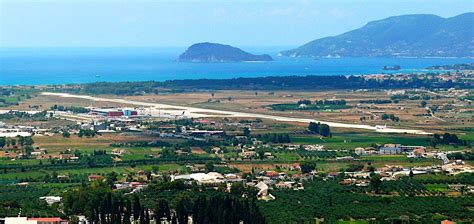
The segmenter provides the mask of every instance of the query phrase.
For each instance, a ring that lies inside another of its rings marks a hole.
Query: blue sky
[[[70,47],[147,46],[180,47],[199,42],[217,42],[240,46],[297,46],[317,38],[339,34],[362,26],[370,21],[396,15],[425,13],[449,17],[474,10],[474,0],[376,0],[290,1],[276,0],[230,1],[226,0],[214,1],[197,1],[119,0],[0,0],[0,47]]]

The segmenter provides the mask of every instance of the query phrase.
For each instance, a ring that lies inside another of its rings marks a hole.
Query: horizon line
[[[187,48],[194,44],[191,45],[178,45],[170,46],[148,45],[126,46],[72,46],[74,45],[68,46],[0,46],[0,49],[9,49],[42,48]],[[254,47],[262,47],[269,48],[276,47],[295,48],[299,46],[300,45],[236,45],[224,43],[218,43],[220,44],[225,44],[240,48],[249,47],[253,48]],[[206,43],[204,42],[197,42],[195,44],[200,43]],[[213,43],[217,43],[218,42],[211,42]]]

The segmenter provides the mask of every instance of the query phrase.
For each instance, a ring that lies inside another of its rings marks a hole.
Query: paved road
[[[43,92],[42,95],[56,96],[61,97],[86,99],[94,101],[103,101],[142,106],[152,107],[170,111],[179,112],[185,116],[190,117],[239,117],[258,118],[267,119],[285,122],[299,122],[301,123],[318,122],[328,125],[332,127],[360,129],[371,130],[386,133],[402,133],[426,135],[433,134],[422,130],[404,129],[399,129],[387,127],[385,128],[376,128],[375,126],[356,124],[352,124],[333,122],[329,122],[312,119],[288,117],[271,115],[239,112],[220,110],[208,109],[192,107],[170,105],[166,104],[144,102],[121,99],[113,98],[103,98],[84,95],[77,95],[62,93]]]

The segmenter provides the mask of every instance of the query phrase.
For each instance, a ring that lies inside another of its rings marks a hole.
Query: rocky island
[[[209,43],[198,43],[191,46],[182,54],[178,57],[177,61],[182,62],[214,63],[221,62],[233,62],[256,61],[273,61],[273,58],[269,55],[265,54],[261,55],[255,55],[244,51],[238,48],[227,45],[220,44],[216,43]]]

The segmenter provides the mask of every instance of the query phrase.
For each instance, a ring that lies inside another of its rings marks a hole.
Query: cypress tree
[[[123,217],[123,219],[122,223],[125,224],[130,224],[131,212],[132,208],[131,203],[129,200],[126,200],[125,205],[126,203]]]
[[[148,207],[145,211],[145,224],[150,224],[150,219]]]
[[[145,210],[143,207],[141,207],[140,212],[140,216],[139,221],[140,219],[140,224],[144,224],[146,223]]]
[[[133,220],[135,221],[139,220],[140,216],[141,207],[139,199],[137,195],[135,194],[134,193],[133,200]]]

